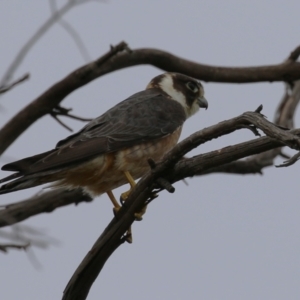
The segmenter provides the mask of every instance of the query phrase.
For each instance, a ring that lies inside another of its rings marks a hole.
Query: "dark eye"
[[[186,85],[188,89],[195,93],[198,92],[199,89],[198,88],[197,84],[193,82],[187,82]]]

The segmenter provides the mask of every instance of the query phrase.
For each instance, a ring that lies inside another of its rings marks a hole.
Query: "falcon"
[[[16,172],[11,175],[2,179],[0,183],[8,182],[0,187],[0,195],[36,186],[47,183],[51,183],[51,187],[64,187],[68,189],[81,188],[93,197],[107,193],[116,209],[120,207],[111,190],[129,182],[132,188],[135,184],[134,180],[139,178],[150,168],[146,159],[151,158],[156,162],[177,143],[185,120],[196,113],[201,108],[208,108],[208,103],[204,96],[204,91],[201,83],[190,77],[176,73],[164,73],[152,79],[144,91],[139,92],[119,103],[100,116],[92,120],[78,132],[57,143],[55,149],[4,165],[1,170]],[[126,198],[127,193],[122,198]]]

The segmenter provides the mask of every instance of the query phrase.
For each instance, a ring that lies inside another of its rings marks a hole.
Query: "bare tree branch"
[[[125,241],[124,235],[129,226],[134,222],[134,213],[142,208],[151,198],[153,191],[165,188],[171,192],[175,191],[171,184],[190,176],[207,174],[213,172],[246,172],[240,170],[250,161],[234,162],[235,160],[285,145],[295,149],[299,150],[299,138],[294,134],[300,134],[300,130],[288,131],[283,130],[280,126],[284,126],[288,123],[278,121],[279,127],[267,121],[258,113],[246,113],[240,116],[202,130],[192,135],[173,149],[163,160],[153,167],[152,171],[143,177],[130,195],[128,200],[105,230],[74,274],[66,288],[63,299],[85,299],[92,284],[98,275],[109,256]],[[0,149],[1,153],[25,130],[34,122],[44,115],[52,112],[69,93],[98,77],[113,71],[130,66],[141,64],[151,64],[165,70],[180,72],[206,81],[227,82],[292,81],[300,78],[300,64],[293,60],[298,54],[297,48],[289,61],[272,66],[245,68],[232,68],[212,67],[191,62],[162,51],[151,49],[140,49],[129,52],[125,43],[121,43],[97,60],[73,72],[64,79],[56,84],[30,104],[12,119],[0,132]],[[39,198],[27,200],[12,206],[8,206],[0,212],[0,222],[1,226],[12,224],[44,211],[51,211],[60,206],[67,205],[76,201],[91,201],[91,199],[82,200],[75,190],[74,198],[69,196],[59,203],[51,201],[40,207],[34,201],[41,202]],[[188,159],[181,159],[181,157],[192,149],[212,139],[232,132],[242,128],[250,129],[254,134],[258,134],[257,127],[269,136],[204,154]],[[283,115],[284,107],[290,107],[284,118],[285,121],[292,120],[291,107],[295,108],[296,102],[287,106],[288,100],[284,100],[281,108],[280,119]],[[251,171],[261,173],[261,165]],[[24,204],[29,208],[27,213],[23,213]],[[270,160],[264,160],[264,166],[270,165]],[[59,198],[66,191],[57,191]],[[52,196],[49,191],[45,197]],[[291,159],[289,163],[295,162]]]
[[[45,34],[47,30],[51,28],[52,25],[60,19],[62,15],[63,15],[67,12],[73,7],[77,4],[81,4],[85,1],[68,0],[66,4],[53,14],[51,16],[22,47],[14,60],[9,67],[2,78],[0,82],[0,87],[2,87],[8,84],[17,68],[18,68],[27,54],[36,42]]]
[[[68,130],[72,132],[73,130],[61,121],[58,117],[59,115],[62,116],[68,117],[73,119],[85,122],[93,120],[89,118],[84,118],[68,113],[72,110],[71,108],[69,109],[62,107],[58,105],[57,107],[53,108],[53,109],[50,114],[58,123]]]
[[[8,85],[2,87],[2,89],[0,86],[0,94],[2,94],[10,90],[17,85],[23,82],[28,79],[29,79],[30,75],[28,73],[24,75],[20,78],[13,82]]]
[[[299,57],[300,53],[300,46],[297,47],[297,48],[292,51],[288,59],[288,60],[292,61],[296,61]]]
[[[287,144],[291,147],[300,150],[299,137],[278,127],[264,118],[261,114],[248,112],[237,117],[206,128],[192,135],[173,148],[159,163],[155,165],[151,162],[152,169],[139,181],[130,194],[127,200],[93,246],[75,272],[69,282],[64,292],[63,300],[81,300],[86,299],[90,288],[94,281],[97,277],[110,255],[125,241],[125,233],[129,227],[134,222],[135,216],[135,212],[139,211],[146,205],[154,189],[158,187],[156,182],[158,178],[164,178],[166,182],[172,183],[200,172],[216,166],[222,165],[255,153],[267,150],[273,147]],[[244,127],[248,128],[251,125],[260,129],[269,136],[252,141],[257,147],[249,147],[249,142],[227,147],[219,150],[197,156],[192,158],[179,161],[182,156],[194,148],[214,138],[227,134]]]
[[[11,226],[4,230],[0,230],[0,238],[5,239],[10,241],[10,243],[17,244],[30,244],[30,246],[39,248],[44,249],[48,248],[51,245],[56,245],[60,242],[56,239],[47,235],[44,231],[27,225],[21,224],[23,225],[17,225]]]
[[[199,174],[195,174],[195,176],[201,176],[210,174],[215,173],[236,174],[238,175],[257,174],[262,174],[262,170],[266,167],[274,165],[271,163],[261,162],[256,159],[256,155],[245,160],[238,161],[234,161],[230,163],[215,167],[209,169],[205,171],[200,172]]]
[[[94,79],[93,75],[100,66],[119,52],[127,49],[127,45],[125,43],[121,43],[115,47],[111,47],[110,51],[108,52],[97,60],[73,72],[64,79],[48,89],[48,90],[24,108],[3,127],[0,131],[0,155],[15,141],[15,139],[37,120],[43,116],[52,112],[54,108],[58,107],[59,103],[71,92]]]
[[[204,65],[180,58],[164,51],[153,49],[138,49],[128,53],[120,54],[110,65],[104,66],[106,67],[101,75],[127,67],[143,64],[148,64],[167,71],[179,72],[198,79],[209,82],[238,83],[271,82],[278,81],[285,81],[290,82],[299,79],[300,63],[288,61],[277,65],[250,67],[223,67]]]
[[[91,58],[86,47],[85,46],[80,36],[74,28],[66,21],[61,16],[59,20],[57,20],[57,23],[60,24],[71,37],[74,41],[78,48],[84,60],[87,62],[91,61]],[[58,10],[56,5],[56,1],[54,0],[49,0],[50,8],[53,15],[57,13]]]
[[[63,189],[58,189],[41,193],[22,201],[8,205],[3,205],[0,209],[0,228],[2,227],[9,226],[27,219],[33,216],[43,213],[49,213],[54,211],[55,209],[72,204],[76,205],[82,202],[89,202],[93,200],[87,195],[83,193],[81,189],[71,191],[67,191]],[[209,169],[195,174],[193,175],[206,175],[212,173],[244,174],[262,174],[262,168],[273,165],[272,163],[262,163],[251,158],[247,161],[236,161]],[[184,165],[183,159],[178,165]]]
[[[26,252],[27,248],[31,245],[29,244],[20,245],[14,244],[0,244],[0,251],[7,253],[9,249],[12,249],[25,250]]]
[[[9,205],[5,205],[0,208],[0,227],[8,226],[22,221],[38,214],[43,213],[50,213],[57,208],[71,204],[77,204],[81,202],[88,202],[92,201],[92,198],[86,194],[80,189],[70,191],[63,189],[56,189],[50,191],[39,194],[34,196],[29,199],[25,200]]]
[[[57,208],[71,204],[77,204],[81,202],[88,202],[93,200],[89,196],[83,193],[81,189],[70,191],[62,189],[48,191],[17,203],[3,206],[0,210],[0,227],[8,226],[17,223],[35,215],[46,212],[51,212]],[[218,164],[202,169],[194,169],[193,165],[199,165],[199,161],[205,165],[202,159],[203,155],[192,158],[187,158],[181,159],[176,165],[176,172],[174,172],[174,178],[178,178],[176,181],[189,177],[197,175],[205,175],[211,173],[220,172],[242,174],[257,173],[261,174],[262,168],[273,165],[273,160],[264,159],[258,156],[253,156],[245,161],[230,161],[230,163],[221,160],[221,163],[217,158],[223,149],[205,154],[206,159],[212,159]],[[242,148],[248,148],[249,152],[244,157],[282,146],[284,144],[277,141],[271,142],[270,138],[263,137],[257,140],[250,141],[236,145],[237,149]],[[216,138],[216,132],[221,135],[231,133],[226,130],[225,124],[235,124],[237,130],[242,125],[237,125],[237,118],[229,120],[199,131],[189,137],[183,141],[193,141],[193,136],[200,136],[203,132],[207,135],[208,130],[212,138]],[[294,134],[300,134],[300,129],[290,131]],[[267,120],[263,120],[271,125]],[[188,148],[189,152],[192,148]],[[191,171],[187,171],[190,167]],[[210,153],[213,158],[210,158]],[[181,176],[178,174],[185,174]],[[235,158],[239,159],[240,157]]]
[[[193,77],[207,81],[239,83],[246,82],[277,81],[293,81],[300,78],[300,63],[294,62],[285,62],[277,65],[271,66],[240,68],[234,68],[214,67],[195,63],[175,56],[169,53],[163,51],[152,49],[146,49],[123,51],[129,47],[123,42],[111,48],[111,50],[99,59],[76,70],[59,82],[53,86],[22,110],[4,126],[0,132],[0,155],[4,152],[18,136],[24,132],[30,125],[43,116],[51,112],[65,97],[76,89],[103,75],[126,67],[142,64],[150,64],[158,67],[164,70],[183,73]]]
[[[83,194],[80,189],[71,191],[67,191],[63,189],[58,189],[60,190],[47,191],[16,203],[2,206],[0,210],[0,227],[9,226],[41,213],[49,213],[60,207],[72,204],[78,204],[82,202],[89,202],[93,200],[87,195]],[[262,174],[262,168],[273,165],[273,161],[270,162],[266,161],[260,161],[258,157],[254,156],[245,161],[237,161],[207,169],[206,172],[202,170],[193,174],[193,176],[208,175],[206,174],[217,173],[242,174]],[[181,167],[190,162],[191,159],[186,158],[185,160],[181,160],[178,164],[178,170],[181,170]],[[254,147],[251,140],[245,147]],[[277,144],[270,148],[280,147]],[[253,148],[250,149],[254,151]]]
[[[300,79],[293,84],[292,91],[290,92],[289,84],[286,84],[286,90],[285,94],[279,104],[275,116],[274,123],[280,126],[290,128],[294,128],[294,123],[293,121],[296,110],[297,105],[299,104],[300,98]],[[254,165],[260,164],[262,167],[274,165],[274,161],[277,156],[283,156],[282,152],[282,148],[277,148],[257,155],[249,158],[248,162],[253,162]],[[289,163],[294,163],[297,161],[297,157],[295,157],[291,160],[289,160]],[[291,164],[285,164],[282,166],[288,166]]]

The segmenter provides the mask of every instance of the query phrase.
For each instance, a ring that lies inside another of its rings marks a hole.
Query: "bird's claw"
[[[131,191],[131,189],[125,192],[120,195],[120,201],[123,206],[124,203],[127,199],[128,198]]]

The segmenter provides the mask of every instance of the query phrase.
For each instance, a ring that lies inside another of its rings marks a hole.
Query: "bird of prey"
[[[0,187],[0,195],[32,187],[51,182],[51,187],[65,187],[69,189],[80,187],[93,197],[107,192],[116,209],[119,205],[110,191],[128,182],[133,186],[134,180],[139,178],[150,168],[146,159],[151,158],[156,162],[177,143],[185,120],[197,112],[199,107],[207,108],[208,104],[204,96],[204,91],[200,82],[183,74],[173,73],[165,73],[152,79],[144,91],[139,92],[119,103],[100,116],[92,120],[78,132],[57,143],[55,149],[4,165],[1,170],[16,172],[11,175],[2,179],[0,183],[8,182]]]

